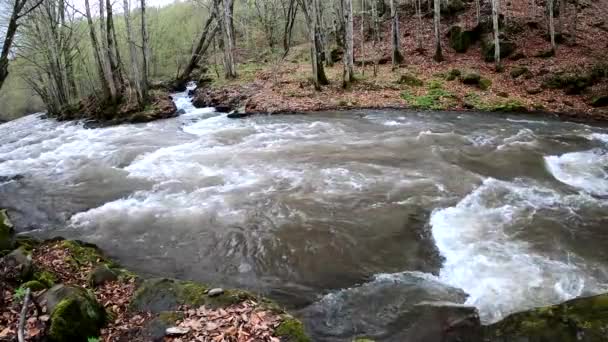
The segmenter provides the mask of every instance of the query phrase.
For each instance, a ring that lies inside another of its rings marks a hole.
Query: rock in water
[[[91,272],[89,276],[89,283],[94,287],[104,284],[104,283],[114,281],[118,279],[118,274],[107,266],[102,264],[95,267]]]
[[[56,285],[45,293],[44,298],[47,304],[47,308],[51,316],[51,321],[48,334],[50,341],[87,341],[88,337],[92,337],[99,336],[101,329],[105,323],[106,319],[106,313],[104,309],[96,300],[93,294],[83,288],[72,286]]]
[[[2,209],[0,212],[0,255],[2,255],[2,252],[10,251],[14,246],[14,234],[15,234],[13,225],[8,216],[6,209]]]
[[[608,341],[608,293],[591,297],[575,299],[556,305],[538,308],[510,315],[501,321],[486,327],[486,339],[490,341],[502,342],[513,341],[548,341],[573,342],[578,341],[589,342]]]
[[[209,289],[208,295],[209,297],[213,297],[218,296],[224,293],[224,290],[221,288],[215,288],[210,290]]]

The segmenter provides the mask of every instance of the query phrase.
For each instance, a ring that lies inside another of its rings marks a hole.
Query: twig
[[[29,300],[31,291],[30,288],[27,288],[24,299],[24,303],[20,316],[18,330],[18,341],[21,342],[25,342],[24,335],[24,328],[26,320],[26,317],[28,309]]]

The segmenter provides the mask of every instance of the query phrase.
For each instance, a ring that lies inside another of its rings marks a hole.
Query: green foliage
[[[472,92],[466,95],[464,99],[465,105],[470,108],[481,111],[494,112],[523,112],[527,111],[525,105],[520,101],[518,99],[506,98],[487,100],[482,99],[478,93]]]
[[[452,81],[461,76],[462,73],[461,72],[459,69],[455,69],[455,68],[451,70],[450,71],[446,79],[446,80],[451,81]]]
[[[283,321],[277,328],[275,332],[277,336],[281,337],[281,341],[298,342],[311,342],[310,338],[306,334],[302,322],[290,317],[286,317]]]
[[[441,80],[433,80],[428,84],[426,94],[418,96],[416,96],[405,90],[400,96],[414,108],[433,110],[440,110],[448,108],[453,103],[454,95],[443,88],[443,84]]]
[[[478,85],[481,90],[485,90],[484,91],[489,89],[492,83],[492,81],[486,78],[481,78]]]
[[[401,75],[398,81],[399,84],[403,84],[414,87],[418,87],[423,85],[424,83],[423,81],[419,79],[415,76],[411,74],[404,74],[402,75]]]
[[[20,287],[16,289],[13,295],[14,300],[18,302],[20,302],[25,298],[26,292],[26,288],[24,287]]]
[[[28,288],[32,290],[33,291],[38,291],[43,290],[47,288],[44,284],[36,280],[31,280],[21,285],[21,288],[27,289]]]
[[[87,342],[98,342],[100,341],[98,337],[88,337],[87,340]]]

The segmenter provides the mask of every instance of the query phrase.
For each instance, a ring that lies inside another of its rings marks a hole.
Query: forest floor
[[[278,113],[363,108],[413,108],[425,110],[466,110],[552,113],[567,119],[586,121],[608,121],[608,64],[604,53],[608,50],[608,23],[603,19],[608,12],[605,4],[588,3],[578,15],[577,30],[572,29],[572,13],[564,10],[563,18],[558,19],[559,38],[565,38],[558,46],[555,56],[539,57],[542,53],[550,50],[542,6],[532,15],[527,1],[512,1],[504,31],[507,39],[517,44],[515,50],[502,62],[503,70],[497,72],[493,62],[484,62],[482,41],[475,43],[464,53],[458,53],[450,46],[449,29],[456,25],[465,30],[471,30],[477,25],[473,3],[465,3],[466,10],[442,21],[442,41],[444,62],[433,62],[434,45],[432,19],[426,15],[420,23],[407,14],[402,15],[401,27],[403,63],[396,69],[389,64],[390,46],[385,40],[375,43],[356,29],[355,42],[356,82],[347,89],[342,88],[342,61],[325,68],[330,84],[317,91],[312,86],[308,44],[294,47],[285,59],[273,61],[271,57],[243,59],[237,69],[240,75],[236,80],[226,81],[217,75],[212,75],[213,83],[201,88],[195,97],[195,105],[224,105],[246,113]],[[569,83],[582,82],[588,83],[576,91],[568,90]],[[587,77],[594,70],[599,70],[604,75],[588,82]],[[478,74],[482,82],[469,82],[463,79],[472,74]],[[374,73],[373,60],[385,60]],[[382,29],[387,35],[391,23],[383,22]],[[364,66],[360,61],[369,61]]]

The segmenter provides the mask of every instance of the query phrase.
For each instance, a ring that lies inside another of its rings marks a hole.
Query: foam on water
[[[530,184],[507,182],[489,178],[485,180],[479,187],[454,206],[433,211],[430,221],[433,237],[440,252],[445,260],[438,277],[447,284],[463,289],[469,296],[465,304],[477,306],[483,322],[494,322],[509,313],[540,305],[559,302],[579,296],[586,291],[599,291],[599,283],[586,272],[583,266],[543,255],[530,248],[527,242],[517,238],[518,232],[525,229],[538,210],[575,207],[578,203],[591,199],[578,196],[561,197],[557,192]]]
[[[605,150],[597,149],[588,151],[567,153],[559,156],[546,156],[545,161],[547,168],[556,179],[571,186],[595,195],[604,196],[608,195],[608,155]]]

